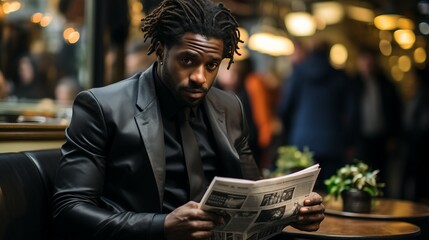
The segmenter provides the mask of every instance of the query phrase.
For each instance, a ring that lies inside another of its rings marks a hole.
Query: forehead
[[[213,57],[220,58],[222,59],[223,57],[224,44],[222,39],[218,38],[211,37],[207,37],[199,34],[191,33],[185,33],[182,37],[180,42],[172,48],[180,52],[188,52],[202,55],[204,54],[209,55]]]

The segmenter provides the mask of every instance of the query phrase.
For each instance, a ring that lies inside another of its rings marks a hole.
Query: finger
[[[194,201],[190,201],[185,204],[185,205],[189,206],[187,207],[198,209],[199,207],[199,203],[198,203]]]
[[[190,213],[189,214],[189,219],[192,220],[209,221],[217,223],[219,223],[223,220],[222,217],[216,214],[204,211],[200,209],[191,209]]]
[[[323,213],[319,213],[315,214],[307,215],[302,215],[298,216],[296,223],[307,224],[317,222],[322,222],[325,217]]]
[[[312,192],[309,196],[309,197],[304,200],[304,205],[307,206],[311,205],[320,204],[323,202],[323,198],[318,194],[314,192]]]
[[[319,205],[308,206],[302,207],[299,209],[299,213],[302,215],[318,213],[323,213],[325,212],[325,208],[323,204],[319,204]]]
[[[216,225],[215,222],[211,221],[192,221],[191,223],[190,221],[191,228],[196,231],[210,231],[214,229]]]

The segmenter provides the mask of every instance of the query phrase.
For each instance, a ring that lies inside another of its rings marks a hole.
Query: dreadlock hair
[[[150,38],[150,45],[148,51],[148,55],[154,52],[158,41],[169,47],[178,43],[186,32],[190,32],[208,37],[215,37],[223,40],[224,46],[223,58],[229,58],[228,70],[233,61],[234,53],[240,54],[238,44],[241,40],[237,22],[229,10],[224,7],[222,3],[216,4],[208,0],[165,0],[141,21],[143,24],[141,29],[144,33],[144,41]]]

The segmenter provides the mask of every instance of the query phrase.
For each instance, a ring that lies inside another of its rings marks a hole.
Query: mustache
[[[184,86],[182,89],[186,91],[193,92],[202,92],[207,93],[209,90],[210,89],[203,86]]]

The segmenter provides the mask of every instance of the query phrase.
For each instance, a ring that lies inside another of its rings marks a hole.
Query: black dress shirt
[[[181,145],[179,122],[177,115],[178,111],[183,111],[183,106],[176,100],[171,92],[162,82],[154,71],[156,92],[161,108],[161,112],[163,121],[166,165],[166,182],[164,192],[163,213],[168,213],[189,201],[189,182],[186,168],[186,164]],[[208,185],[220,169],[217,164],[216,147],[214,141],[212,132],[209,126],[204,107],[202,105],[193,108],[190,117],[190,124],[195,133],[199,147],[206,183]]]

